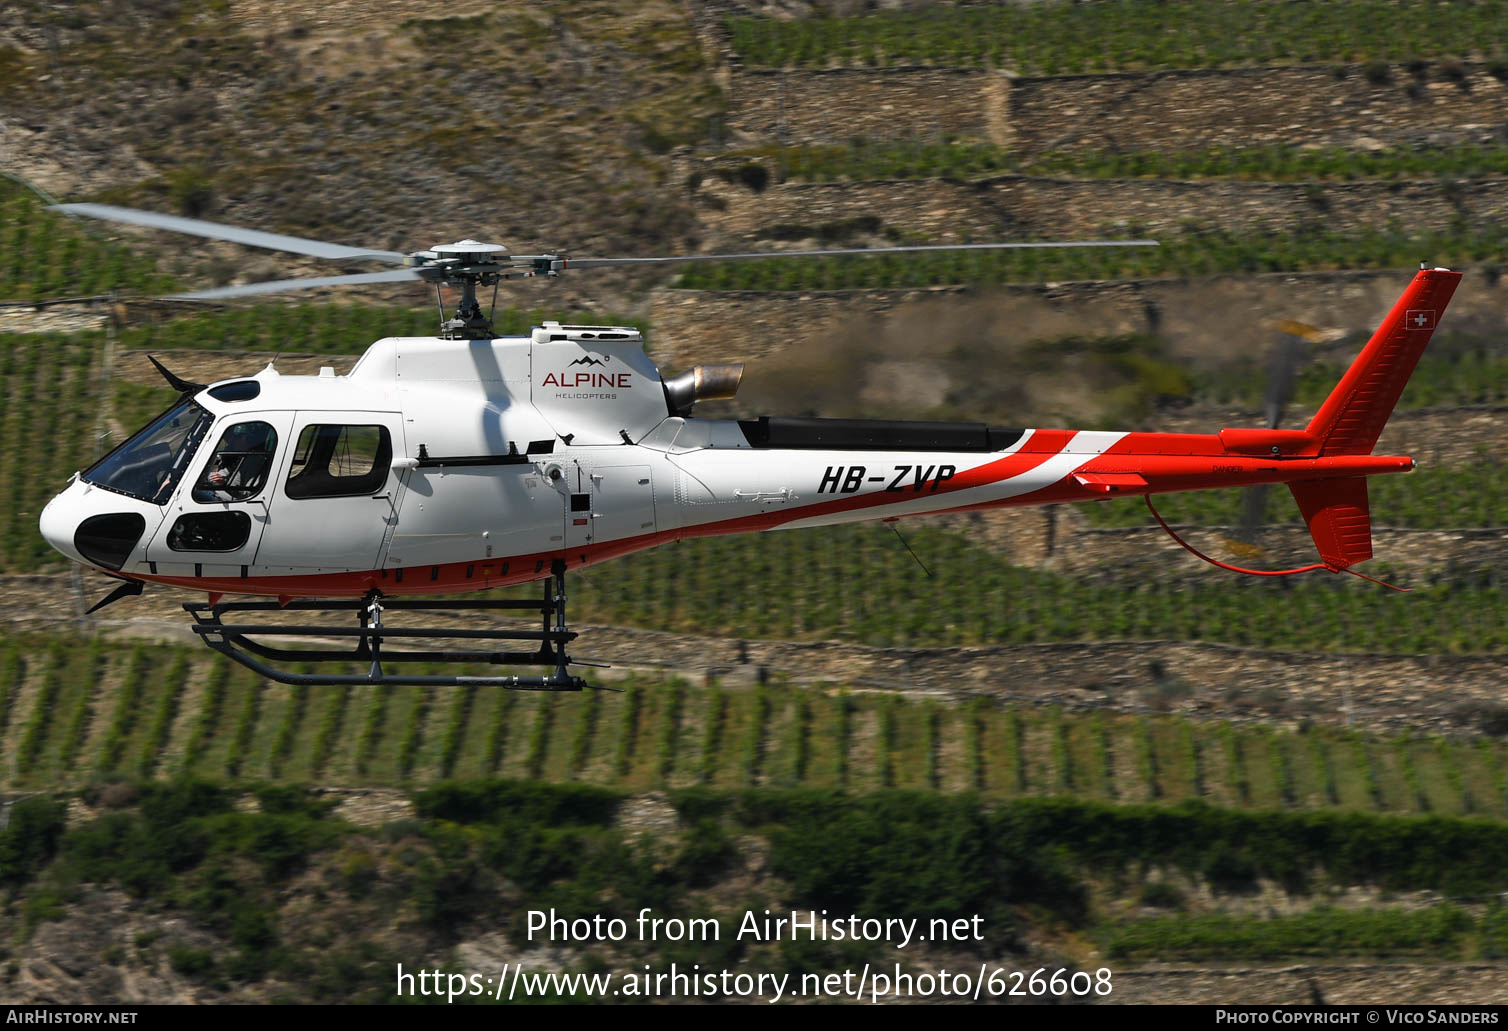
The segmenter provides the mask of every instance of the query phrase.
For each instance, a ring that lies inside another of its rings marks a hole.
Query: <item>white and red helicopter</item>
[[[1001,428],[985,424],[764,417],[738,421],[694,418],[696,402],[734,396],[742,365],[702,366],[666,379],[646,355],[636,329],[545,323],[523,337],[495,337],[475,290],[507,279],[626,264],[787,257],[791,252],[652,258],[573,259],[554,255],[512,256],[501,246],[466,241],[412,254],[361,249],[101,205],[60,205],[65,212],[333,259],[374,259],[405,265],[391,271],[252,284],[177,296],[215,299],[306,287],[418,279],[461,289],[460,305],[437,336],[378,339],[347,375],[283,376],[270,365],[255,376],[200,386],[161,371],[183,395],[173,407],[70,482],[41,513],[40,531],[55,549],[124,582],[96,608],[156,583],[206,591],[208,602],[186,604],[205,643],[264,675],[286,683],[475,684],[554,691],[589,686],[569,671],[564,583],[567,571],[685,538],[1132,495],[1160,493],[1287,483],[1312,533],[1321,561],[1293,571],[1235,570],[1280,575],[1317,569],[1347,571],[1372,555],[1366,476],[1413,469],[1413,459],[1370,452],[1456,288],[1461,273],[1423,266],[1309,424],[1301,430],[1239,428],[1199,434]],[[382,622],[384,610],[448,611],[529,609],[543,616],[539,630],[396,627]],[[542,676],[420,676],[384,671],[383,662],[476,662],[550,666]],[[385,650],[384,639],[530,640],[536,651]],[[242,614],[274,610],[355,611],[356,626],[255,624]],[[480,591],[546,579],[542,600],[455,601],[421,597]],[[257,639],[270,635],[354,638],[354,653],[274,646]],[[368,673],[293,673],[268,662],[370,662]],[[974,248],[1150,245],[1151,240],[961,245]],[[819,255],[951,248],[904,247],[793,252]],[[276,601],[225,601],[227,595],[262,596]]]

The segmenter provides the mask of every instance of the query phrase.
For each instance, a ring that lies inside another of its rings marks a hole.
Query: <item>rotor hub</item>
[[[440,336],[453,339],[485,339],[495,335],[490,319],[482,310],[476,295],[477,286],[492,286],[504,279],[525,277],[533,272],[522,272],[507,258],[508,248],[502,245],[466,239],[453,243],[436,245],[428,250],[412,253],[406,257],[405,264],[415,268],[419,277],[425,281],[460,289],[461,293],[454,317],[442,321]]]
[[[440,255],[449,256],[461,256],[473,259],[477,256],[508,252],[508,248],[503,245],[485,243],[469,239],[465,239],[452,244],[435,245],[430,252]]]

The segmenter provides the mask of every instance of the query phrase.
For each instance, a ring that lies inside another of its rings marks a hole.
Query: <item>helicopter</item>
[[[466,240],[408,254],[352,247],[102,204],[64,204],[62,212],[334,260],[370,260],[401,266],[377,272],[253,283],[179,294],[175,298],[214,300],[313,287],[417,280],[459,289],[459,303],[434,337],[387,337],[372,343],[347,375],[282,376],[271,363],[258,374],[204,385],[184,380],[150,359],[181,397],[172,407],[69,482],[40,515],[40,532],[58,552],[121,581],[93,610],[159,583],[206,592],[209,600],[184,604],[203,643],[265,677],[288,684],[475,685],[550,691],[592,687],[571,671],[566,604],[566,573],[685,538],[1140,495],[1161,527],[1200,559],[1236,572],[1274,576],[1322,570],[1373,579],[1352,567],[1373,556],[1366,477],[1412,470],[1412,458],[1371,453],[1462,275],[1424,264],[1305,428],[1228,428],[1205,434],[1014,428],[981,423],[807,418],[702,419],[693,412],[698,402],[735,397],[742,364],[701,365],[667,377],[651,361],[635,328],[543,322],[524,336],[497,336],[476,292],[507,280],[634,264],[957,249],[1154,246],[1156,241],[1011,242],[618,258],[513,255],[503,245]],[[1180,539],[1152,505],[1157,493],[1279,484],[1291,490],[1319,553],[1319,562],[1287,570],[1251,570],[1210,558]],[[405,610],[457,615],[508,610],[536,611],[539,629],[396,626],[384,616]],[[393,670],[409,662],[545,666],[541,675],[419,675]],[[541,580],[545,591],[535,600],[454,597]],[[257,622],[274,613],[354,612],[351,623]],[[354,663],[367,672],[290,672],[288,664]],[[288,638],[354,640],[351,650],[316,649]],[[384,648],[392,640],[435,647]]]

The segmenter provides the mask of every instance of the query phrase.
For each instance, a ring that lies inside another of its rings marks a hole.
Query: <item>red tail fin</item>
[[[1372,548],[1368,494],[1365,477],[1345,477],[1288,483],[1289,487],[1309,528],[1322,560],[1331,570],[1343,569],[1372,557]]]
[[[1319,455],[1370,453],[1454,292],[1462,273],[1442,269],[1420,270],[1307,427],[1305,434],[1319,442]],[[1365,515],[1365,491],[1363,486],[1361,510]]]

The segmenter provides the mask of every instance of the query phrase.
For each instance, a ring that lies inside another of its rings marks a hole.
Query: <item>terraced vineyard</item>
[[[1007,67],[1028,74],[1073,74],[1113,69],[1184,68],[1349,61],[1361,54],[1385,60],[1499,55],[1508,25],[1508,12],[1489,0],[1454,5],[1448,18],[1435,3],[1380,0],[1332,0],[1301,4],[1270,3],[1265,0],[1169,0],[1165,2],[1129,2],[1008,4],[937,7],[925,11],[869,13],[862,17],[784,20],[730,16],[726,21],[734,49],[753,65],[899,65],[921,63]]]
[[[99,420],[102,403],[102,352],[98,343],[59,335],[0,335],[0,432],[6,444],[0,451],[0,573],[58,565],[35,527],[43,505],[63,487],[67,475],[91,463],[102,447],[96,436],[104,429]]]
[[[1088,179],[1146,178],[1175,180],[1222,179],[1275,182],[1431,179],[1443,176],[1465,180],[1508,175],[1508,149],[1500,145],[1462,145],[1394,147],[1362,152],[1337,148],[1298,149],[1272,146],[1208,151],[1137,151],[1097,153],[1053,152],[1024,157],[1002,145],[946,134],[935,138],[869,139],[861,137],[843,144],[756,148],[730,153],[729,157],[762,158],[773,163],[777,179],[813,182],[862,181],[944,177],[967,178],[1012,174]]]
[[[102,294],[114,290],[145,294],[163,293],[172,289],[172,280],[154,270],[153,265],[119,244],[109,243],[90,226],[45,211],[42,199],[26,188],[0,176],[0,300],[32,300]]]
[[[1301,651],[1343,649],[1396,653],[1494,652],[1508,646],[1498,574],[1491,570],[1437,572],[1404,597],[1348,577],[1314,576],[1274,582],[1215,578],[1195,581],[1149,580],[1136,574],[1072,577],[1013,566],[998,554],[939,530],[916,532],[909,541],[932,575],[911,560],[888,529],[872,525],[703,540],[630,556],[578,578],[571,599],[589,621],[701,633],[784,638],[842,637],[875,646],[1116,640],[1194,640]],[[1371,571],[1387,578],[1386,566]]]
[[[1336,643],[1416,652],[1495,651],[1508,645],[1495,573],[1450,571],[1407,600],[1339,580],[1209,587],[1121,580],[1112,572],[1090,581],[1013,568],[985,549],[931,530],[913,540],[936,576],[928,579],[878,529],[844,528],[737,540],[691,542],[627,560],[581,578],[575,597],[583,619],[702,632],[807,638],[833,636],[877,644],[1193,639],[1323,650]],[[1486,4],[1467,7],[1441,33],[1427,5],[1363,2],[1307,6],[1234,4],[1123,4],[974,7],[860,19],[730,23],[735,46],[749,63],[933,60],[958,64],[1001,62],[1024,30],[1059,41],[1033,53],[1061,68],[1125,67],[1295,60],[1492,55],[1501,13]],[[1384,226],[1362,237],[1311,231],[1260,236],[1194,229],[1155,251],[940,256],[697,267],[681,278],[687,286],[771,290],[1005,282],[1411,264],[1422,248],[1444,261],[1492,262],[1502,259],[1501,233],[1486,227],[1418,234]],[[1508,158],[1500,145],[1358,151],[1269,147],[1205,153],[1045,155],[1018,169],[1005,149],[969,140],[899,140],[748,152],[775,160],[784,176],[821,180],[987,173],[1007,169],[1085,177],[1216,177],[1291,180],[1500,175]],[[0,427],[15,444],[0,457],[0,573],[62,568],[34,533],[36,513],[64,477],[100,452],[101,410],[129,428],[160,406],[164,391],[118,377],[102,386],[102,334],[0,337]],[[429,333],[433,311],[371,304],[271,304],[213,310],[126,325],[118,331],[118,348],[355,354],[380,335]],[[0,294],[37,298],[109,288],[148,293],[168,284],[149,262],[90,230],[44,212],[34,195],[7,184],[0,193],[11,275],[0,279]],[[1478,462],[1373,481],[1374,510],[1379,526],[1492,527],[1505,523],[1496,461],[1485,455]],[[1422,364],[1402,402],[1405,409],[1493,404],[1508,400],[1508,358],[1498,341],[1443,337]],[[1261,391],[1254,367],[1237,364],[1188,376],[1185,398],[1256,409]],[[1176,522],[1234,524],[1242,501],[1236,491],[1169,497],[1163,511]],[[1305,367],[1297,402],[1313,405],[1341,371],[1329,361]],[[1103,526],[1141,524],[1146,516],[1134,502],[1089,506],[1091,522]],[[308,774],[330,762],[345,700],[334,706]],[[219,769],[238,769],[250,759],[251,738],[233,748],[221,735]],[[508,309],[497,320],[503,332],[518,332],[551,313]],[[304,752],[287,736],[254,761],[269,769]],[[1294,519],[1286,491],[1268,492],[1269,520]],[[1189,30],[1175,42],[1149,44],[1170,17]],[[772,577],[791,587],[754,607],[748,603]],[[235,707],[224,718],[252,729],[261,710]],[[1260,47],[1229,29],[1237,21],[1260,27]],[[363,740],[387,740],[385,707]],[[412,755],[389,761],[384,777],[415,768]],[[965,604],[951,584],[975,584],[979,595]],[[115,671],[111,684],[141,690],[128,671]],[[870,570],[860,587],[840,573],[851,567]],[[428,717],[428,701],[414,700],[408,715]],[[63,764],[80,740],[55,753]],[[459,763],[459,738],[447,752]],[[68,719],[87,722],[84,707]]]
[[[994,798],[1065,796],[1119,803],[1199,800],[1240,809],[1335,808],[1368,812],[1451,814],[1508,819],[1508,742],[1403,735],[1392,738],[1318,727],[1299,734],[1265,726],[1158,716],[1132,717],[976,701],[963,703],[777,684],[736,688],[638,676],[617,682],[625,693],[537,694],[470,688],[302,688],[271,684],[202,650],[54,637],[20,637],[0,651],[0,749],[4,791],[33,791],[133,779],[204,777],[223,780],[393,786],[500,777],[593,783],[630,791],[664,788],[825,787],[867,792],[890,788],[981,793]]]
[[[1399,400],[1397,410],[1453,409],[1479,405],[1496,405],[1508,400],[1508,341],[1441,332],[1420,361]],[[1261,409],[1266,374],[1259,360],[1249,359],[1193,376],[1193,395],[1215,404],[1236,406],[1254,412]],[[1293,383],[1296,403],[1316,409],[1339,380],[1354,353],[1360,350],[1362,341],[1356,341],[1343,362],[1332,359],[1305,363]]]

